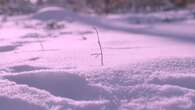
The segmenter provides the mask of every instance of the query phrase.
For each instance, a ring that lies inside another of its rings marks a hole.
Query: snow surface
[[[167,12],[168,14],[157,13],[145,16],[143,15],[121,15],[99,16],[79,14],[56,7],[50,7],[41,10],[34,14],[26,16],[14,17],[9,18],[6,22],[2,22],[0,26],[0,110],[194,110],[195,108],[195,50],[195,33],[193,29],[195,22],[192,11],[171,12]],[[104,66],[101,65],[96,33],[93,27],[96,27],[99,33],[104,55]],[[166,21],[168,16],[171,21]],[[148,21],[150,17],[153,21]]]

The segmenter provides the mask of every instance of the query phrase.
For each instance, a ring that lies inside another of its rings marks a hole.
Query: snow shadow
[[[15,65],[17,66],[13,66],[8,68],[10,72],[16,73],[19,72],[24,72],[38,70],[47,69],[49,68],[43,67],[34,66],[28,65]]]
[[[195,80],[195,75],[183,75],[185,74],[181,75],[182,74],[178,75],[179,74],[175,75],[163,75],[161,78],[158,74],[158,76],[153,76],[149,81],[149,83],[161,85],[173,85],[189,89],[194,89],[195,91],[195,84],[194,86]]]
[[[15,45],[17,44],[13,45],[15,44],[12,45],[0,46],[0,52],[8,52],[16,50],[19,46],[22,46],[20,45]]]
[[[11,99],[4,97],[0,97],[0,110],[47,110],[45,108],[32,104],[28,103],[18,99]]]
[[[104,47],[104,49],[113,50],[129,50],[136,49],[147,48],[145,47]]]
[[[50,8],[45,8],[40,10],[35,14],[31,17],[34,19],[37,19],[43,21],[52,21],[50,20],[57,21],[64,21],[64,20],[68,21],[72,21],[72,17],[74,16],[75,18],[76,14],[70,11],[64,10],[63,8],[55,7],[48,7]]]
[[[26,84],[33,87],[46,90],[53,94],[54,95],[69,98],[76,100],[93,100],[98,99],[101,97],[109,97],[109,93],[105,88],[100,86],[94,85],[89,84],[87,80],[86,82],[86,79],[78,75],[69,73],[61,72],[47,72],[42,71],[38,72],[34,72],[36,73],[30,72],[32,73],[26,73],[18,75],[8,76],[4,77],[7,78],[9,80],[14,81],[19,84]]]
[[[81,31],[77,33],[80,35],[87,35],[95,33],[92,31],[87,30],[89,31]]]
[[[42,37],[37,33],[29,33],[21,37],[24,38],[37,38],[35,39]]]
[[[58,34],[63,35],[72,35],[74,33],[70,31],[68,32],[61,32]]]
[[[129,27],[133,24],[129,23],[130,26],[126,25],[127,26],[117,25],[117,23],[112,23],[115,22],[119,22],[117,21],[113,21],[104,17],[94,16],[84,15],[73,12],[69,10],[65,10],[61,8],[53,8],[49,7],[41,10],[32,16],[31,19],[34,19],[38,20],[43,21],[43,22],[52,20],[55,21],[70,21],[78,22],[84,24],[90,25],[91,26],[95,26],[109,30],[116,31],[120,31],[128,33],[140,34],[147,35],[153,37],[160,37],[174,40],[183,42],[187,42],[194,43],[195,41],[195,36],[194,38],[195,33],[193,34],[178,32],[169,32],[161,30],[154,30],[150,27],[154,27],[151,24],[147,25],[143,28],[135,28]],[[161,25],[160,23],[159,26]],[[184,27],[183,29],[185,29]]]
[[[99,27],[99,28],[103,28],[108,30],[117,31],[133,34],[137,34],[144,35],[148,37],[155,37],[164,38],[177,41],[191,43],[195,43],[195,33],[193,34],[187,33],[183,33],[179,31],[175,32],[171,32],[171,28],[170,27],[170,31],[162,30],[155,30],[155,26],[149,25],[144,28],[134,28],[126,26],[122,26],[114,25],[110,23],[108,22],[110,21],[105,22],[107,21],[102,22],[102,21],[96,18],[94,19],[97,19],[97,21],[94,20],[94,23],[93,20],[94,18],[90,18],[89,16],[89,19],[93,19],[92,20],[80,21],[81,22],[85,24],[86,24]],[[184,30],[186,29],[184,28],[183,28]],[[85,19],[84,17],[83,19]],[[129,25],[131,25],[130,23]],[[160,27],[160,24],[159,25]]]
[[[18,44],[23,44],[36,43],[44,42],[46,40],[44,38],[47,36],[43,36],[37,33],[29,33],[25,35],[20,38],[25,39],[27,40],[24,41],[20,41],[14,43]]]
[[[31,57],[33,58],[29,58],[28,61],[35,61],[40,59],[40,57]]]

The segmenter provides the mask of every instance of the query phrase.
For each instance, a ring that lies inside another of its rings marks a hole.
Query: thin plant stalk
[[[96,27],[93,27],[96,32],[98,43],[99,48],[101,57],[101,66],[104,66],[104,56],[101,42],[100,38],[99,33]]]
[[[38,35],[37,39],[38,37],[38,41],[40,45],[42,51],[46,50],[45,49],[43,44],[39,35]]]

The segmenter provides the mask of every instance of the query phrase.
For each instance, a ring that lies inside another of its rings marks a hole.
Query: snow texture
[[[195,50],[195,33],[193,28],[195,25],[194,12],[185,10],[178,11],[162,12],[147,14],[138,14],[116,15],[100,16],[79,14],[71,11],[56,7],[47,7],[31,15],[15,16],[11,17],[5,22],[1,22],[0,27],[0,106],[0,110],[194,110],[195,108]],[[104,67],[101,66],[97,38],[94,26],[96,27],[99,33],[104,55]]]

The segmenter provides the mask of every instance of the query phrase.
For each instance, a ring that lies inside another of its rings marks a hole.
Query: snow
[[[137,14],[121,15],[98,16],[92,15],[79,14],[57,7],[47,7],[31,15],[11,17],[5,22],[2,22],[0,29],[0,99],[0,110],[94,110],[185,110],[195,110],[195,77],[195,43],[195,33],[193,29],[195,22],[192,11],[171,12],[167,12],[166,16],[162,12],[145,15],[145,14],[135,15]],[[96,33],[94,26],[96,27],[99,33],[103,49],[104,59],[104,66],[101,65]],[[163,21],[170,16],[171,22]],[[138,23],[133,22],[140,19],[142,21]],[[55,27],[47,27],[54,23]]]
[[[15,110],[16,108],[14,107],[17,107],[17,109],[24,110],[28,109],[29,110],[36,110],[34,109],[39,110],[43,110],[45,109],[38,106],[31,104],[29,104],[23,101],[14,99],[10,99],[6,97],[2,97],[0,98],[1,108],[3,110]]]
[[[88,83],[86,80],[78,75],[67,73],[61,72],[57,72],[56,74],[56,71],[52,72],[48,71],[39,71],[41,72],[26,73],[20,74],[22,75],[12,76],[6,76],[7,79],[14,81],[19,84],[26,84],[32,87],[35,87],[40,89],[44,89],[57,96],[65,97],[77,100],[92,100],[104,94],[108,94],[106,90],[104,88],[89,84]],[[57,85],[59,86],[56,86]],[[64,88],[61,88],[62,87]]]
[[[39,11],[34,15],[33,14],[32,18],[44,21],[53,20],[58,20],[56,21],[64,20],[69,17],[72,17],[73,15],[77,16],[72,12],[68,11],[66,11],[62,8],[56,7],[48,7],[50,8],[45,8]]]

